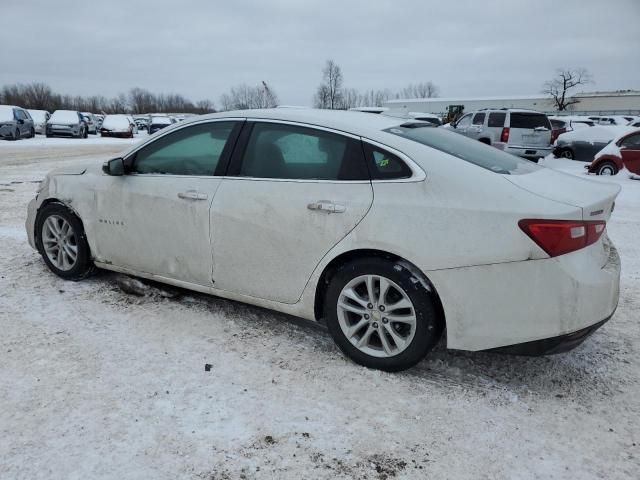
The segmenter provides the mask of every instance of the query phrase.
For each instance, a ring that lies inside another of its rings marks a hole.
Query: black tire
[[[51,138],[54,136],[48,133],[47,133],[45,134],[46,138]]]
[[[604,161],[597,166],[595,174],[600,175],[616,175],[619,170],[617,166],[614,162],[608,161]]]
[[[84,133],[82,137],[83,138],[85,139],[88,138],[88,129],[86,129],[85,128]]]
[[[19,139],[20,139],[20,133],[19,129],[16,129],[13,133],[11,140],[15,141]]]
[[[489,145],[491,145],[491,141],[489,139],[485,138],[481,138],[480,140],[479,138],[479,142]]]
[[[41,208],[37,216],[35,224],[35,236],[38,249],[49,269],[59,277],[70,280],[79,280],[84,278],[93,273],[96,268],[92,261],[89,247],[81,220],[71,210],[61,203],[50,203]],[[75,235],[77,250],[77,257],[75,263],[71,269],[67,270],[63,270],[55,266],[44,251],[42,236],[43,226],[46,220],[53,215],[60,217],[67,221],[71,226]]]
[[[572,149],[570,148],[564,148],[560,150],[559,154],[559,158],[563,158],[571,160],[575,160],[575,155]]]
[[[423,283],[402,263],[375,257],[354,260],[340,267],[332,276],[326,292],[324,310],[328,329],[336,343],[343,353],[357,363],[366,367],[391,372],[405,370],[420,362],[437,343],[443,331],[443,327],[433,300]],[[402,351],[394,356],[378,357],[365,353],[350,342],[340,326],[337,304],[342,290],[352,279],[367,274],[383,276],[392,281],[402,288],[413,304],[416,317],[415,333],[409,345]]]

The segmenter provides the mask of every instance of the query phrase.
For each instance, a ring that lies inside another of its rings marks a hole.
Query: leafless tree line
[[[395,93],[389,89],[371,90],[361,92],[356,89],[343,87],[343,77],[341,69],[333,60],[327,60],[322,71],[322,82],[317,88],[314,98],[314,104],[315,108],[336,109],[345,109],[368,106],[382,106],[383,102],[393,98],[432,98],[439,96],[439,89],[433,82],[429,81],[411,84]]]
[[[46,110],[52,112],[59,109],[75,110],[109,114],[114,113],[201,113],[207,113],[215,111],[213,102],[209,100],[201,100],[194,103],[179,94],[155,94],[141,88],[132,88],[127,95],[123,93],[111,98],[100,95],[88,96],[75,96],[56,93],[47,85],[43,83],[37,83],[5,85],[0,90],[0,104],[18,105],[24,108]]]

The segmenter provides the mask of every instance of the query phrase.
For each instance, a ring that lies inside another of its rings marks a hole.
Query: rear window
[[[502,112],[495,112],[489,114],[488,125],[488,127],[504,127],[505,120],[506,116],[506,113]]]
[[[510,127],[515,128],[534,129],[538,127],[542,127],[550,129],[550,124],[548,118],[543,114],[520,112],[512,112],[510,115]]]
[[[425,145],[451,155],[460,159],[496,173],[517,175],[533,172],[541,167],[529,161],[520,158],[454,132],[450,132],[444,129],[436,128],[407,128],[400,126],[389,128],[384,131]]]

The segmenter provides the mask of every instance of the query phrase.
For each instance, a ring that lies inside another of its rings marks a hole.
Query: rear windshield
[[[398,126],[383,131],[391,133],[436,149],[465,161],[496,173],[517,175],[529,173],[543,167],[541,167],[531,162],[501,151],[496,148],[466,137],[462,135],[439,128],[409,128]]]
[[[510,127],[515,128],[534,129],[538,127],[542,127],[550,129],[550,124],[548,118],[543,114],[520,112],[512,112],[510,115]]]

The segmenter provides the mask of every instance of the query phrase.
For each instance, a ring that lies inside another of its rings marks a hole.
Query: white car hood
[[[569,205],[581,208],[583,212],[583,220],[608,220],[611,214],[614,201],[621,189],[620,185],[592,180],[587,178],[580,178],[573,175],[548,168],[542,168],[529,174],[517,175],[505,175],[504,178],[515,185],[541,197]]]
[[[99,172],[101,169],[101,163],[93,161],[89,162],[90,161],[79,164],[71,166],[63,167],[53,170],[48,174],[52,176],[59,175],[81,175],[88,171],[93,172]]]

